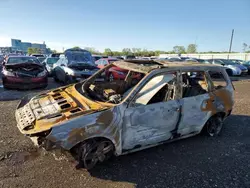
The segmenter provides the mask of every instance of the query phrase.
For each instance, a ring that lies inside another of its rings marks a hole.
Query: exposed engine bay
[[[91,98],[103,102],[111,103],[116,104],[120,103],[129,93],[134,87],[144,76],[143,73],[140,78],[141,79],[135,79],[131,76],[135,74],[135,72],[131,71],[129,71],[126,76],[125,80],[115,80],[111,81],[106,78],[102,79],[105,80],[100,82],[101,78],[99,77],[89,86],[88,93]]]
[[[7,65],[6,66],[6,70],[13,73],[15,75],[19,77],[35,77],[39,76],[39,73],[41,73],[45,71],[45,68],[41,65],[33,63],[32,64],[26,63],[21,64]]]

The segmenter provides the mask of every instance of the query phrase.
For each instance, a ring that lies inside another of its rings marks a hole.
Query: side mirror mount
[[[220,64],[223,66],[225,66],[225,64]]]

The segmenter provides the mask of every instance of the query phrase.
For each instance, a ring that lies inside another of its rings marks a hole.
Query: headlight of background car
[[[41,72],[36,76],[41,77],[42,77],[46,75],[47,73],[47,71],[45,70]]]
[[[3,75],[8,76],[14,76],[16,75],[12,72],[8,71],[4,69],[3,72],[2,70]]]

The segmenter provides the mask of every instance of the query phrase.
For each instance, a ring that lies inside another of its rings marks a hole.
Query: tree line
[[[99,55],[114,56],[131,55],[148,57],[153,56],[158,56],[161,54],[173,54],[173,53],[177,54],[192,53],[196,53],[197,51],[197,45],[195,44],[189,44],[186,49],[184,46],[175,46],[174,45],[173,50],[169,51],[155,50],[156,51],[139,48],[123,48],[122,51],[114,51],[109,48],[104,49],[104,52],[102,53],[98,51],[94,48],[86,47],[85,49],[92,53],[93,54]],[[75,48],[76,49],[80,47],[77,46],[73,47],[73,49]]]
[[[150,50],[139,48],[123,48],[122,51],[114,51],[109,48],[104,49],[104,53],[100,52],[94,48],[88,47],[84,48],[93,54],[98,55],[114,56],[131,55],[147,57],[154,56],[158,56],[161,54],[185,54],[198,53],[197,50],[197,45],[195,44],[190,44],[186,47],[179,45],[174,46],[172,50],[170,51],[154,50]],[[28,48],[28,54],[37,53],[35,54],[40,54],[41,52],[41,50],[37,48]],[[243,43],[243,52],[248,53],[250,53],[250,45]],[[228,51],[221,52],[209,51],[207,52],[198,52],[201,53],[228,53]],[[46,50],[50,53],[57,53],[57,51],[56,50],[52,50],[49,48]],[[76,46],[72,48],[75,49],[73,48],[77,49],[81,47]],[[230,52],[233,53],[235,52]]]

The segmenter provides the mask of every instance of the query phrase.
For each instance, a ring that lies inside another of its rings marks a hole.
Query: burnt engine
[[[16,76],[21,77],[37,77],[39,73],[43,72],[44,71],[44,67],[39,65],[29,64],[25,65],[13,66],[10,66],[6,67],[7,70],[14,73]]]

